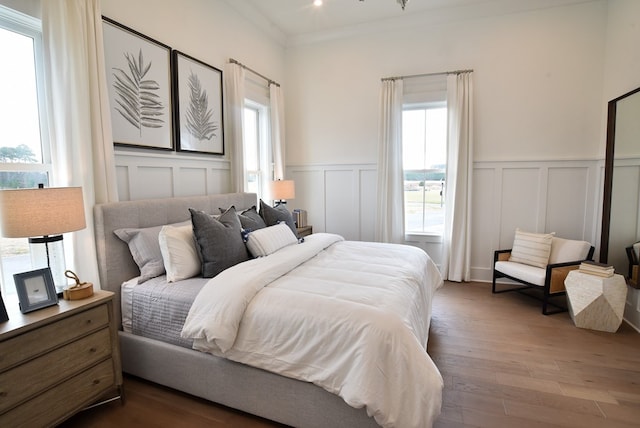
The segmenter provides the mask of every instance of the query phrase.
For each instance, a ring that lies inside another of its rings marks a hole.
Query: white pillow
[[[588,241],[572,240],[560,238],[554,236],[552,242],[551,250],[549,258],[549,264],[562,263],[585,260],[587,258],[591,245]]]
[[[542,234],[526,232],[516,229],[514,241],[509,261],[521,263],[542,268],[546,268],[548,263],[551,250],[551,245],[554,233]]]
[[[260,257],[269,255],[282,248],[297,243],[297,239],[288,225],[284,222],[271,226],[253,231],[248,234],[246,245],[250,252],[255,257]]]
[[[193,277],[201,273],[201,264],[195,244],[192,225],[189,224],[184,226],[176,227],[168,225],[162,227],[158,237],[161,252],[168,282],[174,282]]]

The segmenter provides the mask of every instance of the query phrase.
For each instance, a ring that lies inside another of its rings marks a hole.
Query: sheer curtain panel
[[[42,0],[42,14],[47,100],[47,115],[49,123],[53,171],[52,184],[59,187],[82,186],[87,228],[71,234],[70,239],[65,239],[68,268],[73,270],[83,279],[99,286],[93,226],[93,206],[97,203],[113,202],[118,200],[116,175],[104,56],[101,10],[100,0]]]
[[[271,133],[271,139],[273,155],[274,169],[273,179],[278,180],[284,180],[285,160],[285,146],[284,101],[281,87],[274,83],[270,83],[269,87],[270,95],[270,111]]]
[[[384,79],[381,86],[379,125],[379,139],[376,222],[375,233],[375,240],[381,242],[402,243],[404,239],[404,202],[403,191],[404,187],[402,157],[402,119],[403,81],[399,79]]]
[[[473,88],[471,71],[461,73],[449,74],[447,78],[448,140],[445,203],[445,226],[441,269],[444,278],[453,281],[470,281],[471,227],[472,188],[473,164]]]
[[[237,192],[243,192],[247,189],[244,188],[246,181],[244,163],[243,128],[244,105],[245,95],[245,70],[241,65],[231,62],[226,64],[225,77],[226,75],[226,93],[228,118],[227,122],[228,126],[226,130],[230,144],[231,172],[231,183],[232,191]]]

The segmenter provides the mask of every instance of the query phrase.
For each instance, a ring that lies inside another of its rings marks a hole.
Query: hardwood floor
[[[472,427],[511,428],[545,427],[608,428],[640,426],[640,334],[624,323],[616,334],[576,328],[567,313],[542,316],[539,301],[514,293],[493,295],[487,283],[447,283],[436,295],[428,351],[443,375],[444,383],[442,414],[435,424],[436,428]],[[115,402],[85,411],[65,423],[62,427],[190,427],[197,426],[220,427],[276,427],[280,425],[217,405],[131,377],[125,378],[126,403]]]

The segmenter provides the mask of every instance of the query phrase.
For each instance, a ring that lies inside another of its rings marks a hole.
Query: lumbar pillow
[[[162,227],[158,238],[168,282],[174,282],[193,277],[200,274],[201,270],[201,265],[197,250],[193,232],[193,227],[190,223],[186,225],[178,227],[168,225]]]
[[[193,229],[197,245],[196,246],[202,266],[202,276],[208,278],[213,277],[224,270],[241,262],[248,260],[248,253],[241,234],[241,224],[234,207],[231,207],[217,219],[201,211],[189,209],[192,217]]]
[[[146,228],[127,228],[115,230],[116,236],[128,244],[130,252],[135,262],[138,266],[141,274],[138,279],[138,283],[142,283],[150,279],[165,274],[165,269],[158,239],[160,231],[163,225]],[[173,226],[184,225],[188,225],[188,222],[172,224]]]
[[[297,239],[297,230],[291,214],[284,205],[278,205],[276,208],[272,207],[260,200],[260,215],[263,219],[267,226],[272,226],[277,224],[281,222],[285,222],[289,226],[293,233]]]
[[[284,222],[276,225],[253,231],[248,234],[246,245],[250,252],[255,257],[259,257],[266,256],[275,252],[284,247],[297,243],[297,239],[294,235],[289,227]]]
[[[548,263],[551,250],[551,245],[554,233],[542,234],[526,232],[516,229],[514,241],[509,261],[521,263],[542,268],[546,267]]]

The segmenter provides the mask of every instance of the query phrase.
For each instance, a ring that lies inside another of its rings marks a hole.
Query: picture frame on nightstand
[[[26,313],[54,305],[58,304],[58,297],[50,269],[48,267],[27,272],[13,274],[19,301],[21,313]]]
[[[4,303],[1,293],[0,294],[0,324],[9,320],[8,314],[5,306]]]

